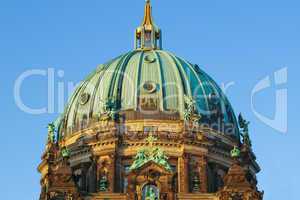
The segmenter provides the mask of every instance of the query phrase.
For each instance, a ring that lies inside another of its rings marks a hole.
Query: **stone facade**
[[[167,122],[150,120],[141,122],[130,122],[120,124],[116,122],[97,123],[89,129],[79,132],[59,143],[49,143],[38,171],[42,172],[42,192],[40,200],[57,199],[55,194],[71,195],[73,200],[119,199],[138,200],[143,200],[141,190],[146,184],[153,184],[159,188],[161,200],[190,199],[204,199],[227,200],[235,199],[250,200],[262,200],[262,194],[257,190],[255,174],[260,170],[254,159],[248,157],[253,154],[250,149],[223,135],[212,130],[204,129],[199,126],[192,129],[184,122]],[[150,147],[146,139],[150,134],[158,139],[151,145],[163,149],[168,157],[168,161],[172,168],[172,172],[168,172],[158,165],[151,162],[136,171],[131,172],[128,170],[133,161],[134,157],[141,148]],[[237,145],[241,145],[242,155],[239,162],[230,157],[230,149]],[[66,145],[71,153],[69,157],[63,158],[60,151]],[[209,189],[209,184],[214,185],[213,189]],[[218,146],[221,140],[222,146]]]

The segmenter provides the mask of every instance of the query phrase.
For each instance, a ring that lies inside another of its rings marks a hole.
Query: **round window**
[[[146,91],[148,93],[152,93],[156,92],[157,88],[157,84],[153,82],[149,81],[148,81],[144,83],[143,87],[144,91]]]
[[[144,60],[146,61],[144,62],[151,63],[152,63],[156,61],[156,58],[150,55],[146,55],[148,56],[145,56]]]
[[[85,105],[89,100],[90,96],[88,93],[82,93],[80,97],[80,103],[81,105]]]

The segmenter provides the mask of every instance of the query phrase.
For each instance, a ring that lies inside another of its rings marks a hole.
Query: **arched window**
[[[152,36],[152,31],[145,31],[145,37],[144,35],[145,39],[144,42],[146,43],[144,44],[146,48],[152,48],[153,47]]]
[[[156,186],[152,184],[148,184],[143,187],[142,194],[142,200],[147,200],[149,199],[154,200],[158,200],[160,196],[160,192],[159,190]]]

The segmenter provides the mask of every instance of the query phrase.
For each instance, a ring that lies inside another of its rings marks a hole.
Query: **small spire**
[[[154,25],[153,22],[152,13],[152,9],[150,0],[146,0],[145,10],[143,24],[142,22],[142,26],[146,26],[144,25],[149,26]]]
[[[135,34],[135,49],[146,50],[158,49],[162,49],[162,36],[161,31],[155,24],[152,15],[152,9],[150,0],[146,0],[145,10],[144,17],[142,24],[136,29]]]

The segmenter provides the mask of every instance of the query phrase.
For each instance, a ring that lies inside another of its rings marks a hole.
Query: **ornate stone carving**
[[[157,111],[158,109],[159,101],[156,95],[155,95],[147,94],[149,95],[144,95],[140,97],[140,109],[143,111]]]
[[[240,165],[238,161],[236,161],[231,167],[228,172],[224,179],[224,186],[218,193],[220,200],[262,200],[263,194],[258,191],[256,187],[256,186],[251,185],[247,180],[245,171]]]
[[[147,163],[151,161],[155,162],[155,163],[160,165],[166,169],[167,170],[172,171],[171,167],[168,162],[168,158],[165,154],[160,148],[156,147],[153,146],[153,143],[157,140],[151,133],[150,136],[145,140],[149,143],[149,147],[147,148],[143,148],[140,150],[138,152],[134,159],[134,161],[130,168],[130,170],[134,170],[138,169]]]
[[[41,200],[55,199],[59,199],[59,197],[63,197],[63,199],[68,200],[81,200],[80,194],[77,189],[77,187],[74,181],[73,180],[73,176],[72,171],[67,162],[65,161],[57,161],[55,160],[49,163],[49,169],[48,176],[44,179],[45,194],[41,196]]]

